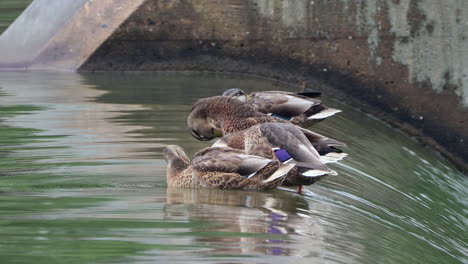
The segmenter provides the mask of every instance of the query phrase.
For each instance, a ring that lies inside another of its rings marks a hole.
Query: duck
[[[290,122],[273,116],[258,112],[249,104],[228,96],[215,96],[198,100],[193,106],[187,118],[187,124],[193,137],[199,140],[208,141],[218,137],[226,136],[232,133],[247,129],[258,124],[268,123],[291,124]],[[341,153],[340,146],[344,146],[344,144],[336,140],[324,136],[306,129],[298,127],[316,149],[320,155],[325,155],[329,153]]]
[[[225,91],[222,95],[225,96],[229,96],[250,104],[256,111],[274,116],[292,122],[292,123],[302,127],[309,127],[318,123],[329,117],[341,112],[341,110],[327,107],[320,100],[315,98],[321,95],[317,92],[294,93],[283,91],[268,91],[254,92],[250,94],[246,94],[241,88],[232,88]]]
[[[306,136],[301,128],[289,123],[261,123],[244,130],[238,131],[225,136],[217,140],[211,147],[227,147],[241,150],[250,155],[254,155],[276,160],[284,164],[292,162],[296,165],[288,174],[282,185],[285,186],[298,186],[298,193],[302,193],[302,185],[311,185],[327,175],[336,175],[336,172],[330,169],[325,165],[326,163],[337,162],[348,155],[343,152],[331,152],[322,157]],[[334,145],[344,146],[344,143],[328,139],[322,137],[319,145],[323,144],[327,146]]]
[[[239,131],[260,123],[273,122],[287,123],[288,121],[272,116],[255,111],[252,105],[249,104],[228,96],[214,96],[201,99],[195,102],[187,118],[187,124],[193,137],[202,141],[208,141],[214,138],[223,136],[233,132]]]
[[[294,163],[284,164],[276,160],[247,154],[243,151],[235,149],[222,147],[211,147],[205,148],[195,153],[191,161],[188,157],[182,147],[175,145],[169,145],[164,148],[163,153],[165,159],[168,164],[167,171],[167,183],[169,187],[204,188],[241,190],[252,191],[262,191],[275,188],[281,184],[288,173],[295,165]]]

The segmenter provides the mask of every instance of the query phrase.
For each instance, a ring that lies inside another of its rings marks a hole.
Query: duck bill
[[[222,137],[223,135],[223,134],[220,130],[214,129],[211,130],[212,134],[211,136],[207,136],[201,135],[196,131],[192,129],[190,129],[190,132],[192,136],[198,140],[203,141],[209,141],[217,137]]]
[[[213,132],[213,137],[223,137],[223,135],[222,131],[218,130],[215,129]]]
[[[212,139],[212,137],[207,137],[199,135],[198,133],[193,130],[190,130],[191,135],[198,140],[203,141],[208,141]]]

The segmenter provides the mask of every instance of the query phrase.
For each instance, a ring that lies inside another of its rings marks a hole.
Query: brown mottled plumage
[[[187,119],[188,126],[193,136],[200,140],[207,141],[219,136],[225,135],[248,128],[254,125],[262,123],[271,122],[287,123],[287,121],[255,111],[250,105],[233,98],[224,96],[216,96],[202,99],[195,103]]]
[[[294,166],[294,164],[282,164],[278,161],[257,156],[249,155],[242,151],[228,148],[206,148],[201,150],[194,155],[192,161],[190,161],[181,147],[174,145],[169,145],[164,150],[164,157],[168,163],[167,174],[167,182],[169,186],[180,187],[229,189],[252,190],[266,190],[274,188],[281,184],[287,174]]]
[[[191,112],[187,118],[187,122],[193,136],[200,140],[206,141],[218,137],[247,129],[255,125],[265,123],[277,123],[290,124],[288,121],[261,113],[255,111],[251,105],[230,97],[222,96],[216,96],[199,100],[194,105]],[[338,141],[308,130],[298,127],[309,140],[312,145],[316,148],[320,155],[325,155],[329,153],[341,153],[342,151],[335,147],[346,145]],[[240,146],[238,149],[242,149]]]
[[[238,88],[233,88],[224,92],[222,96],[230,96],[239,100],[247,103],[253,107],[257,111],[266,114],[273,114],[290,121],[292,123],[302,127],[309,127],[337,113],[341,112],[341,110],[326,107],[320,100],[310,97],[315,97],[319,95],[319,93],[296,93],[281,91],[269,91],[255,92],[248,95],[242,90]]]
[[[214,147],[229,147],[243,150],[248,154],[260,156],[265,158],[278,160],[275,151],[280,149],[287,152],[290,157],[290,161],[296,164],[295,168],[289,172],[287,178],[282,184],[286,186],[308,185],[315,182],[322,177],[329,174],[335,174],[322,161],[319,154],[305,135],[303,129],[291,124],[285,123],[262,123],[241,131],[235,132],[227,135],[215,142]],[[341,152],[336,161],[347,155]]]

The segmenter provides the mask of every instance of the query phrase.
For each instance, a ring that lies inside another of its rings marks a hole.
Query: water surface
[[[6,30],[11,23],[15,20],[32,1],[33,0],[1,0],[0,3],[0,35],[2,34],[4,30]]]
[[[195,141],[187,131],[185,120],[192,103],[200,98],[219,94],[228,88],[241,87],[248,91],[259,90],[284,90],[297,91],[297,88],[273,81],[230,75],[171,73],[101,73],[80,75],[71,73],[0,72],[0,258],[3,263],[151,263],[155,261],[177,263],[335,263],[468,263],[467,205],[468,201],[467,178],[439,155],[404,134],[375,119],[330,98],[324,97],[326,104],[345,111],[319,124],[313,130],[346,142],[349,158],[333,167],[339,174],[307,187],[307,195],[303,196],[283,191],[251,192],[167,188],[162,150],[166,144],[176,144],[185,148],[190,155],[211,143]]]

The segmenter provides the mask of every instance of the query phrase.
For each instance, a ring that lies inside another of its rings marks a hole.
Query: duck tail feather
[[[331,172],[332,171],[318,170],[307,170],[302,172],[301,171],[301,175],[307,177],[319,177],[330,174]]]
[[[309,92],[304,92],[296,93],[299,95],[308,97],[313,98],[320,97],[322,93],[321,92],[311,91]]]
[[[327,137],[320,134],[304,128],[299,128],[311,143],[315,146],[346,146],[346,144],[340,141],[330,138]]]
[[[342,153],[332,152],[331,152],[319,157],[321,161],[321,162],[325,164],[330,163],[336,163],[342,160],[346,157],[348,156],[348,154],[343,152]]]
[[[329,138],[324,140],[316,142],[313,143],[314,146],[331,147],[331,148],[336,147],[345,147],[346,145],[346,143],[333,139]],[[342,152],[342,150],[335,148],[335,151],[338,152]]]
[[[323,110],[318,113],[311,116],[307,117],[308,120],[318,120],[327,118],[336,114],[342,112],[342,110],[332,108],[328,108]]]
[[[344,151],[336,147],[332,144],[314,144],[314,148],[316,149],[320,156],[324,156],[328,154],[339,154],[344,153]],[[344,155],[343,159],[345,157]]]
[[[270,177],[263,181],[263,183],[266,183],[271,182],[277,179],[285,176],[291,169],[295,167],[295,164],[293,163],[289,163],[287,164],[282,164]]]

